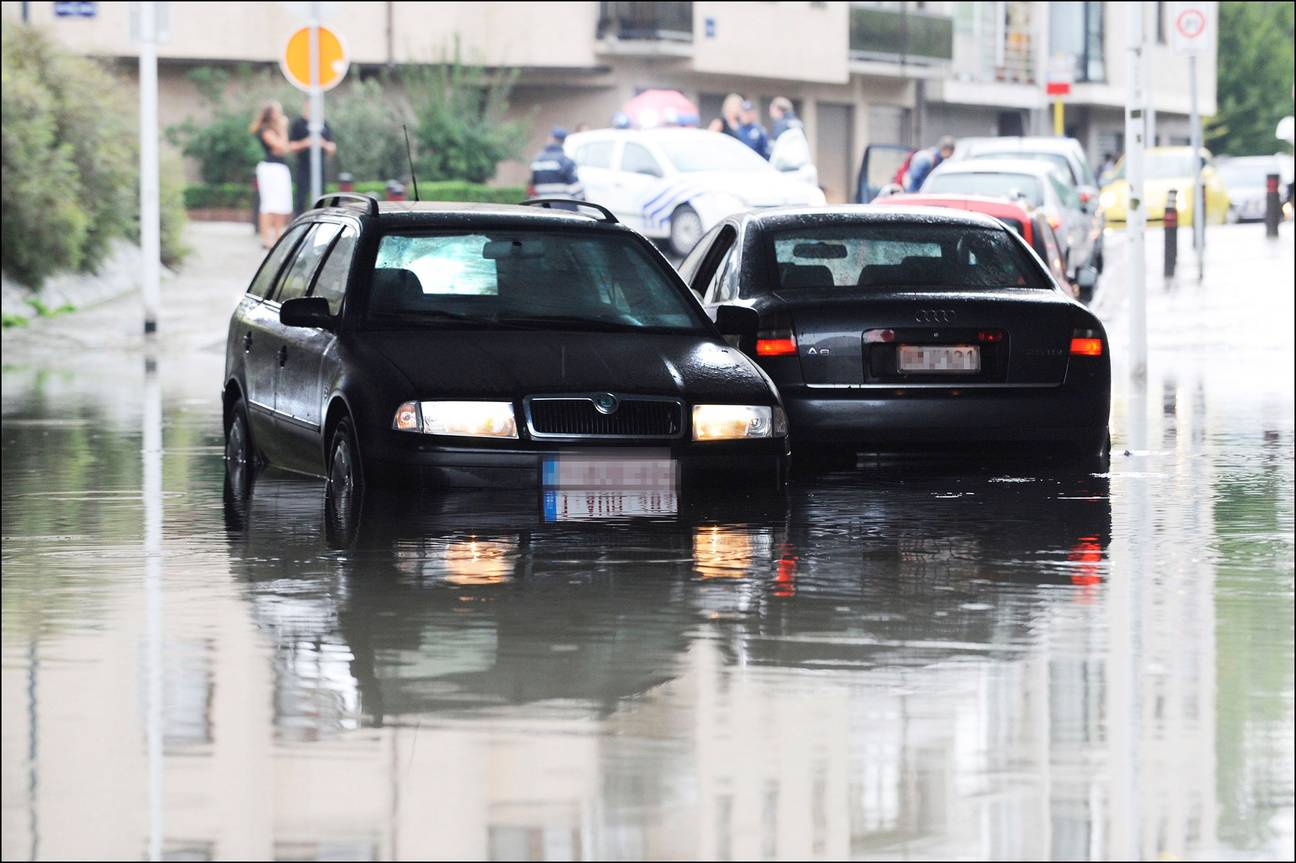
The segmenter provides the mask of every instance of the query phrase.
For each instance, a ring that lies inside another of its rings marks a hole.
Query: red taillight
[[[535,189],[534,185],[528,185],[526,188],[526,194],[529,199],[535,197]]]
[[[1070,350],[1071,355],[1080,356],[1097,357],[1102,355],[1103,351],[1103,346],[1101,338],[1081,337],[1073,337],[1071,341]]]
[[[756,351],[758,356],[775,356],[794,355],[796,351],[796,343],[795,338],[790,336],[779,338],[758,338],[756,344]]]
[[[998,330],[978,331],[978,341],[986,343],[995,343],[1002,342],[1004,338],[1003,331]]]

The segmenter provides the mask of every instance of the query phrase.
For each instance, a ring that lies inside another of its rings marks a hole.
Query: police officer
[[[531,183],[532,193],[537,197],[561,197],[584,200],[584,188],[578,176],[575,162],[564,153],[563,146],[567,133],[564,128],[556,127],[551,132],[551,137],[545,148],[538,154],[531,164]]]

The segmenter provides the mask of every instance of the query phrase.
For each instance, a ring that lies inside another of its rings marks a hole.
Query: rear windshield
[[[1005,198],[1024,201],[1031,207],[1041,206],[1044,202],[1042,185],[1037,177],[1025,174],[980,172],[933,173],[922,186],[922,193],[943,194],[963,194]]]
[[[692,305],[661,263],[655,262],[638,240],[625,234],[499,230],[429,234],[387,234],[380,242],[372,281],[368,317],[373,324],[449,326],[548,326],[578,329],[635,329],[704,330],[701,313]]]
[[[882,224],[794,229],[773,234],[771,240],[778,269],[780,289],[786,291],[842,288],[972,290],[991,288],[1052,289],[1052,284],[1006,230],[957,226]]]

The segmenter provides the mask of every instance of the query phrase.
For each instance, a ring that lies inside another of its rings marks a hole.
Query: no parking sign
[[[1205,53],[1213,49],[1216,39],[1217,4],[1213,2],[1173,2],[1168,4],[1170,39],[1172,48],[1176,53],[1185,54]]]

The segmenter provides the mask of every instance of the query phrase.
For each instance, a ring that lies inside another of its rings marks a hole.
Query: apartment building
[[[848,199],[864,149],[870,143],[930,145],[942,135],[1048,134],[1053,126],[1043,85],[1050,58],[1063,54],[1075,64],[1075,87],[1067,100],[1066,131],[1082,140],[1093,161],[1122,149],[1125,88],[1125,4],[1101,2],[581,2],[534,4],[495,2],[325,3],[327,23],[343,36],[352,61],[351,75],[365,76],[401,64],[437,62],[457,40],[465,57],[492,66],[520,69],[512,109],[533,121],[525,152],[539,149],[550,126],[604,126],[619,107],[643,89],[678,88],[698,103],[704,122],[715,116],[726,93],[741,92],[765,108],[774,96],[789,96],[805,123],[829,200]],[[206,3],[174,2],[166,4],[169,33],[159,50],[160,116],[165,125],[203,111],[185,72],[200,64],[274,64],[307,4],[251,2]],[[50,3],[3,2],[3,15],[17,18],[26,5],[31,22],[51,27],[63,43],[92,55],[118,59],[128,75],[139,47],[130,38],[130,3],[89,3],[93,17],[61,17]],[[1143,2],[1150,44],[1149,87],[1159,142],[1187,142],[1187,59],[1173,55],[1166,44],[1166,4]],[[1215,111],[1215,58],[1213,53],[1199,60],[1200,108],[1206,117]],[[502,164],[499,182],[524,182],[525,163]]]

